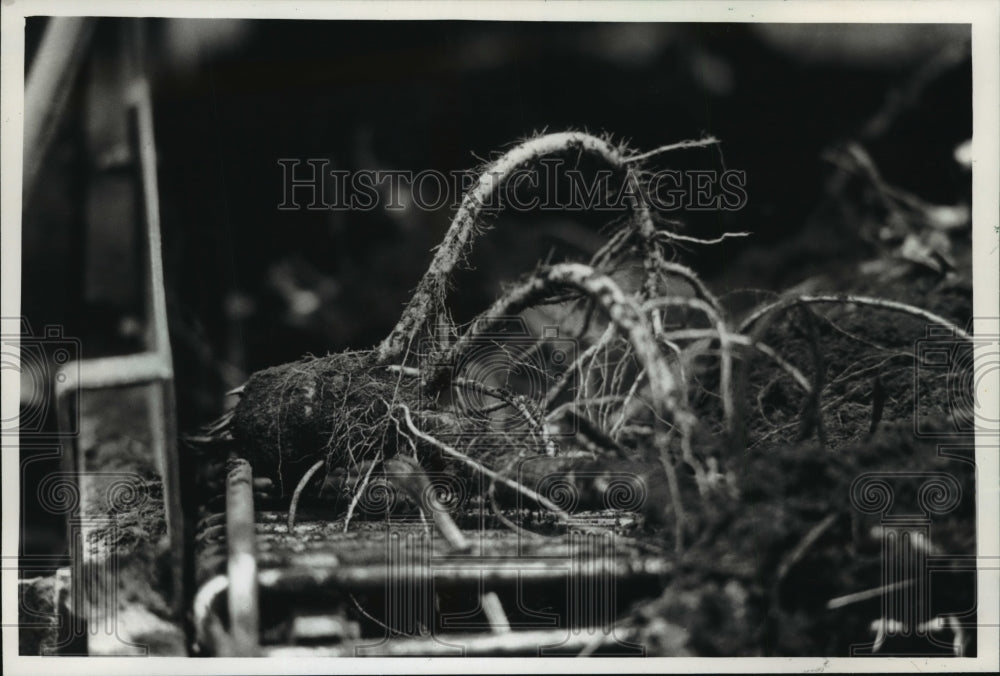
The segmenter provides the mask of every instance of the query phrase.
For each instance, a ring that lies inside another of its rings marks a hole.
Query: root
[[[678,277],[690,284],[699,298],[709,304],[716,314],[723,315],[723,309],[718,299],[712,294],[704,283],[693,270],[683,265],[673,262],[668,262],[664,261],[657,264],[661,274]]]
[[[592,297],[605,312],[616,329],[628,339],[647,374],[656,399],[664,408],[666,413],[684,420],[681,424],[686,424],[684,393],[677,385],[674,376],[658,348],[651,329],[634,301],[623,293],[614,281],[585,264],[565,263],[540,270],[525,282],[510,290],[475,320],[470,328],[445,354],[443,365],[429,375],[429,382],[433,384],[445,382],[449,376],[449,364],[457,363],[474,342],[476,336],[490,331],[500,318],[513,315],[545,297],[555,287],[571,287]]]
[[[657,234],[662,238],[680,242],[684,242],[703,245],[712,245],[719,244],[730,238],[738,238],[749,237],[753,233],[744,231],[738,232],[725,232],[716,238],[708,239],[695,237],[661,230]]]
[[[766,344],[749,336],[732,333],[728,337],[733,344],[754,349],[773,360],[775,364],[784,371],[808,394],[812,392],[812,385],[806,376],[796,367],[785,359],[775,350]],[[670,332],[659,337],[661,341],[669,339],[674,340],[717,338],[719,333],[713,329],[684,329]]]
[[[546,394],[542,402],[543,410],[548,409],[569,384],[574,372],[579,372],[582,377],[586,375],[584,364],[595,357],[599,351],[606,348],[615,334],[614,326],[608,326],[599,339],[579,354],[573,364],[559,377]]]
[[[700,299],[668,297],[652,299],[644,304],[643,309],[668,306],[684,306],[701,311],[710,319],[715,326],[717,335],[720,345],[720,394],[722,399],[725,425],[732,438],[736,438],[736,419],[737,411],[734,399],[734,390],[732,384],[733,373],[731,344],[732,340],[725,322],[715,308]]]
[[[695,148],[701,148],[720,143],[719,139],[713,136],[708,136],[701,139],[686,140],[662,146],[647,152],[622,158],[624,163],[633,163],[640,162],[660,154],[677,150]]]
[[[665,151],[709,146],[718,142],[714,137],[673,144],[635,155],[605,139],[577,131],[540,136],[520,143],[486,167],[475,186],[465,196],[430,265],[393,330],[373,352],[331,357],[301,364],[247,383],[232,420],[236,441],[248,445],[265,461],[277,461],[279,475],[300,470],[293,466],[282,468],[283,461],[312,462],[320,445],[328,465],[335,451],[344,454],[343,463],[353,466],[409,436],[399,425],[390,436],[392,412],[400,406],[418,413],[448,387],[458,385],[477,389],[518,412],[538,434],[549,457],[556,449],[544,425],[545,413],[570,380],[565,376],[549,391],[537,416],[523,398],[480,382],[457,380],[447,364],[458,363],[471,342],[491,327],[494,317],[513,314],[546,297],[553,289],[568,288],[588,299],[587,320],[598,305],[611,320],[607,331],[566,373],[584,373],[582,389],[573,398],[598,403],[594,413],[599,425],[615,422],[616,432],[626,423],[625,406],[638,396],[638,381],[645,378],[654,403],[655,435],[663,453],[670,436],[664,426],[678,429],[683,459],[694,467],[700,488],[705,488],[704,470],[691,452],[690,435],[695,422],[687,407],[686,385],[678,381],[661,352],[662,319],[657,309],[648,315],[609,278],[582,264],[565,264],[547,268],[499,300],[458,338],[444,304],[448,281],[468,251],[479,229],[484,206],[514,172],[555,153],[587,154],[611,166],[624,182],[641,180],[641,162]],[[691,269],[666,259],[663,248],[672,241],[699,242],[703,240],[660,230],[639,190],[632,200],[629,226],[617,229],[593,260],[603,267],[638,249],[646,274],[638,302],[656,297],[668,278],[680,278],[694,290],[696,305],[715,321],[722,346],[722,387],[728,394],[731,368],[730,344],[719,301]],[[435,340],[428,361],[443,366],[418,371],[405,364],[411,346],[424,330]],[[370,370],[391,364],[398,375],[394,384]],[[734,417],[730,394],[724,395],[724,411],[730,428]],[[683,533],[684,514],[675,494],[677,533]],[[418,374],[421,378],[409,386],[398,376]],[[591,373],[599,373],[598,385],[590,387]],[[674,476],[669,483],[675,490],[679,483]],[[673,462],[667,462],[664,470],[673,472]],[[607,396],[627,391],[624,397]]]
[[[523,396],[512,393],[501,388],[496,388],[477,381],[465,378],[456,378],[452,381],[455,386],[476,389],[490,397],[498,399],[504,406],[509,406],[519,413],[525,420],[541,437],[547,455],[552,456],[556,455],[555,445],[546,430],[543,422],[530,409],[527,402]]]
[[[540,437],[545,449],[546,455],[551,456],[556,455],[556,447],[545,427],[544,423],[536,413],[532,411],[528,401],[522,395],[518,395],[502,388],[497,388],[472,379],[457,377],[452,380],[453,386],[474,389],[500,402],[497,407],[491,406],[487,412],[491,412],[497,408],[510,407],[521,415],[528,424]],[[423,375],[419,368],[391,365],[386,369],[419,379]]]
[[[468,551],[470,545],[461,531],[441,504],[433,492],[428,478],[417,461],[402,455],[397,455],[385,461],[385,469],[391,473],[392,483],[397,490],[401,489],[420,510],[422,515],[429,514],[438,531],[454,552]]]
[[[572,517],[556,505],[536,492],[512,480],[497,473],[461,452],[417,428],[413,422],[409,408],[404,404],[400,404],[396,407],[403,413],[404,420],[410,432],[422,440],[430,444],[447,455],[461,462],[475,471],[504,485],[522,494],[552,512],[566,523],[572,523]]]
[[[699,485],[704,492],[707,483],[704,470],[691,451],[689,439],[695,423],[693,415],[687,410],[686,393],[678,384],[654,338],[652,329],[637,305],[608,277],[583,264],[565,263],[540,270],[525,282],[509,291],[474,321],[471,327],[447,352],[443,364],[457,363],[465,351],[469,349],[477,335],[488,332],[499,318],[517,313],[542,298],[554,288],[565,287],[573,288],[591,297],[607,315],[617,331],[627,338],[647,377],[656,406],[657,431],[656,438],[661,454],[667,452],[669,435],[661,425],[669,418],[680,431],[683,457],[695,470]],[[663,463],[674,500],[677,547],[682,546],[685,515],[676,490],[679,486],[672,461],[666,459]],[[452,375],[446,366],[429,375],[428,385],[436,390]]]
[[[918,307],[892,300],[845,294],[845,295],[800,296],[788,298],[767,304],[754,310],[739,326],[739,331],[744,334],[750,327],[764,316],[772,312],[786,310],[795,304],[854,304],[863,305],[910,315],[949,328],[956,337],[971,341],[972,336],[948,320],[936,314]]]
[[[799,439],[806,439],[814,429],[822,447],[827,448],[828,442],[823,419],[822,394],[825,383],[825,374],[826,366],[821,354],[815,313],[803,304],[800,308],[805,318],[806,326],[806,332],[813,364],[814,380],[813,390],[808,400],[799,434]]]
[[[383,363],[400,360],[424,327],[433,326],[433,322],[444,315],[444,299],[449,278],[466,253],[476,232],[482,207],[514,171],[550,154],[573,151],[594,155],[624,174],[624,181],[639,181],[633,167],[643,156],[625,156],[622,149],[603,139],[582,132],[561,132],[530,139],[516,146],[489,165],[480,176],[478,183],[466,194],[429,267],[394,328],[377,348],[378,362]],[[658,238],[699,241],[693,238],[658,230],[648,206],[638,190],[635,198],[633,226],[646,252],[647,294],[655,291],[658,271],[666,261],[659,247]],[[666,147],[652,154],[671,149]]]
[[[293,532],[299,501],[306,486],[312,478],[325,464],[326,460],[319,460],[311,466],[303,476],[295,488],[291,501],[288,514],[287,525],[287,531],[290,535]]]
[[[365,475],[357,485],[355,489],[346,514],[344,523],[343,532],[347,532],[355,510],[357,505],[368,486],[373,471],[382,454],[380,453],[377,459],[371,463]]]

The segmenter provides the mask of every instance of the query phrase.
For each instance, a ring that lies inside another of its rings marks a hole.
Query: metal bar
[[[306,614],[293,617],[289,633],[291,642],[296,644],[307,642],[315,644],[321,641],[336,642],[360,638],[360,628],[357,623],[349,619],[342,614],[321,615],[317,614]]]
[[[174,611],[182,614],[184,605],[183,578],[185,543],[180,478],[180,467],[177,452],[176,403],[173,379],[173,367],[166,306],[162,251],[157,165],[150,90],[145,75],[141,74],[137,78],[130,91],[137,120],[137,138],[145,221],[148,273],[146,280],[148,323],[148,346],[160,361],[160,365],[168,375],[162,379],[159,392],[154,392],[150,401],[151,435],[154,455],[162,477],[166,525],[172,554],[172,574],[175,593],[174,600]],[[142,45],[140,23],[133,23],[133,45]]]
[[[57,133],[73,85],[88,50],[95,23],[93,19],[74,17],[51,17],[25,83],[24,117],[23,176],[22,193],[26,198],[30,197],[53,140]]]
[[[157,174],[157,164],[151,99],[148,81],[141,75],[130,87],[129,97],[137,118],[138,146],[144,203],[144,211],[147,240],[149,306],[151,325],[149,348],[161,356],[166,364],[172,367],[167,317],[162,259],[161,229]]]
[[[449,584],[486,585],[502,583],[564,583],[569,578],[582,581],[613,576],[622,579],[661,579],[668,576],[674,569],[668,562],[654,559],[641,562],[626,562],[609,559],[595,559],[571,564],[519,559],[503,560],[496,559],[490,560],[473,560],[403,566],[380,563],[352,566],[333,566],[326,568],[298,566],[286,568],[262,570],[258,577],[261,587],[274,592],[293,593],[297,592],[314,593],[317,589],[326,588],[352,590],[381,589],[390,581],[411,584],[430,582]]]
[[[64,396],[80,390],[106,389],[115,387],[156,383],[171,378],[172,374],[169,364],[164,362],[160,354],[153,353],[141,353],[123,356],[83,360],[66,365],[59,371],[64,376],[56,381],[56,394]]]
[[[279,646],[266,648],[264,654],[269,657],[354,657],[379,655],[397,657],[440,656],[536,656],[544,654],[578,654],[580,650],[616,646],[624,653],[636,656],[643,654],[641,646],[628,643],[625,636],[597,628],[518,631],[501,634],[447,634],[415,639],[397,638],[377,648],[364,640],[330,646]]]
[[[193,614],[196,645],[202,649],[208,649],[213,655],[228,655],[232,653],[229,635],[222,629],[221,622],[216,611],[216,606],[219,598],[228,588],[228,578],[224,575],[218,575],[203,583],[193,599],[192,608]]]
[[[256,545],[251,466],[246,460],[239,459],[233,462],[227,478],[226,510],[227,518],[228,570],[228,604],[233,656],[256,656],[259,651],[259,612],[257,574]]]

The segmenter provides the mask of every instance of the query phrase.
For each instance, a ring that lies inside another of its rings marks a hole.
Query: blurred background
[[[284,180],[280,159],[326,159],[333,170],[466,170],[534,132],[580,129],[609,134],[642,150],[711,133],[721,145],[658,156],[654,168],[745,170],[748,202],[741,211],[673,212],[687,234],[708,238],[730,231],[750,231],[753,236],[680,253],[718,290],[786,288],[820,271],[850,273],[849,263],[872,257],[879,244],[860,224],[827,207],[835,170],[827,151],[849,140],[861,141],[887,182],[937,205],[968,201],[969,177],[954,152],[971,134],[971,60],[967,25],[807,25],[342,21],[148,20],[145,27],[157,150],[167,294],[181,430],[193,429],[221,412],[224,393],[258,369],[313,354],[373,346],[391,329],[449,223],[452,210],[282,211]],[[80,76],[88,85],[74,89],[35,188],[24,202],[22,311],[36,331],[46,324],[62,324],[66,336],[79,337],[85,359],[139,349],[142,294],[137,234],[118,227],[113,213],[127,207],[96,174],[115,164],[93,142],[106,137],[102,110],[114,108],[116,19],[99,20]],[[618,215],[568,212],[500,214],[498,225],[476,248],[452,298],[456,319],[467,319],[494,299],[501,284],[522,275],[551,253],[588,252],[601,244],[600,229]],[[29,71],[48,20],[37,16],[26,25],[26,67]],[[45,462],[31,465],[39,477],[52,470]]]

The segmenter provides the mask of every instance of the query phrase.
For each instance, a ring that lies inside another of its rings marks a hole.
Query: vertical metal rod
[[[236,656],[254,656],[259,654],[259,611],[256,548],[256,537],[251,465],[245,460],[241,459],[232,462],[227,478],[226,509],[228,556],[228,603],[232,648]]]
[[[177,452],[176,418],[172,355],[169,339],[163,267],[157,166],[151,98],[148,83],[144,76],[139,76],[131,92],[136,112],[137,128],[137,140],[144,210],[148,271],[147,284],[148,346],[156,354],[161,366],[172,375],[151,387],[160,393],[154,394],[151,409],[153,451],[163,482],[165,517],[173,556],[174,610],[179,614],[183,612],[184,529],[181,496],[179,459]]]
[[[56,134],[75,79],[86,55],[94,27],[94,19],[75,17],[51,17],[28,75],[25,87],[24,114],[23,176],[22,195],[30,196],[52,141]]]

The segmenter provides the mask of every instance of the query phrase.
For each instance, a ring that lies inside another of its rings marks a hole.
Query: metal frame
[[[673,564],[658,556],[631,551],[585,550],[568,543],[522,543],[529,551],[490,548],[481,551],[455,552],[442,542],[430,559],[409,559],[402,565],[377,560],[349,561],[338,555],[338,543],[318,533],[286,550],[284,543],[291,537],[281,513],[270,512],[255,513],[252,470],[246,459],[230,461],[226,487],[225,512],[204,517],[196,540],[203,544],[198,554],[202,581],[193,605],[197,645],[208,654],[219,656],[321,656],[544,655],[589,654],[596,651],[625,656],[644,654],[631,629],[616,630],[609,617],[588,616],[600,625],[545,629],[512,630],[499,597],[494,591],[483,592],[483,585],[566,585],[571,578],[579,589],[594,589],[618,580],[647,581],[658,586],[675,572]],[[391,589],[429,589],[440,583],[452,588],[479,589],[486,622],[482,631],[425,636],[407,636],[355,638],[335,632],[326,642],[314,643],[331,627],[348,626],[336,604],[324,612],[303,617],[303,627],[317,629],[309,634],[309,645],[261,645],[261,592],[293,600],[338,593],[387,592]],[[332,522],[322,525],[332,535],[341,531]],[[427,534],[418,524],[409,524],[422,536]],[[299,525],[309,532],[315,521]],[[221,618],[224,607],[228,612],[228,624]]]
[[[127,23],[123,39],[130,72],[122,86],[122,94],[136,126],[132,142],[143,207],[142,221],[146,262],[145,279],[146,349],[142,353],[95,359],[84,359],[63,365],[56,374],[54,389],[58,423],[63,436],[64,457],[68,470],[78,480],[83,467],[75,438],[70,434],[77,398],[87,391],[130,386],[146,385],[153,459],[163,482],[164,508],[171,555],[172,589],[171,608],[179,620],[184,614],[184,527],[180,491],[173,365],[168,330],[162,258],[160,215],[152,105],[148,81],[142,69],[143,45],[141,21]],[[93,25],[76,23],[74,28],[73,59],[80,59],[88,41],[80,36],[90,36]],[[29,87],[26,93],[26,109],[44,109],[46,102],[36,97],[52,96],[47,87]],[[43,41],[42,49],[54,51],[65,50],[65,46],[48,37],[68,28],[54,19]],[[66,62],[62,67],[63,77],[57,79],[65,88],[78,67]],[[46,117],[48,129],[53,127],[52,116],[61,113],[58,96],[48,104],[57,108]],[[45,148],[26,146],[25,157],[35,156],[40,163]],[[37,63],[43,64],[51,60],[46,51],[37,56]],[[26,136],[26,141],[39,142],[34,136]]]

